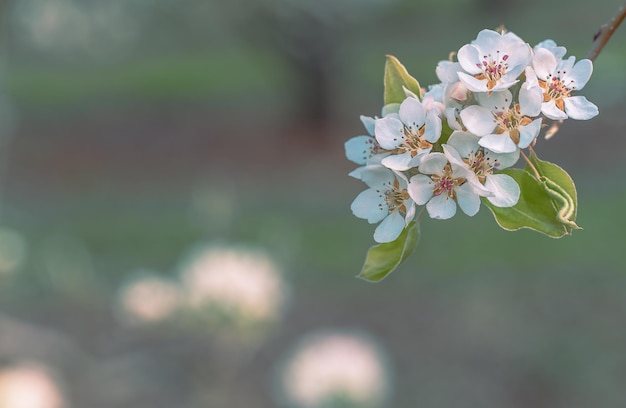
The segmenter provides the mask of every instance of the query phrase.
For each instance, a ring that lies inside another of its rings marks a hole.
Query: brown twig
[[[594,42],[591,48],[587,53],[586,58],[594,61],[615,31],[619,26],[626,16],[626,1],[608,23],[603,24],[594,36]]]

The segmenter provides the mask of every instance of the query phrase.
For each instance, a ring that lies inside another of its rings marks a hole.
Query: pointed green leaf
[[[417,222],[412,222],[406,227],[398,238],[392,242],[379,244],[371,247],[367,254],[366,259],[361,271],[357,277],[372,282],[379,282],[394,270],[413,252],[417,245],[419,240],[419,226]]]
[[[541,180],[547,193],[552,196],[554,204],[557,210],[557,219],[567,227],[569,233],[573,229],[580,229],[575,222],[577,211],[577,194],[575,185],[572,179],[567,172],[557,165],[550,162],[540,160],[533,151],[530,157],[531,161],[541,176]],[[533,171],[527,166],[526,171]]]
[[[514,178],[520,187],[521,194],[518,203],[512,207],[497,207],[490,203],[486,198],[482,200],[492,212],[497,222],[503,229],[512,231],[527,228],[540,232],[554,238],[558,238],[568,233],[568,230],[564,224],[558,220],[558,211],[553,204],[553,199],[546,190],[543,183],[526,171],[513,168],[500,171]]]
[[[414,93],[421,98],[421,94],[419,82],[409,74],[405,67],[401,64],[397,58],[388,54],[385,66],[384,79],[384,106],[393,103],[400,103],[407,97],[403,87]]]

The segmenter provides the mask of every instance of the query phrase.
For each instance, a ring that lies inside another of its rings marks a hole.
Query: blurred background
[[[423,86],[436,82],[435,65],[486,29],[503,24],[532,45],[549,37],[582,59],[598,27],[613,15],[622,2],[450,0],[184,0],[1,0],[0,5],[0,408],[135,407],[551,407],[626,406],[626,283],[623,230],[626,225],[626,170],[625,166],[626,27],[620,28],[596,61],[594,75],[582,93],[599,106],[600,115],[589,122],[566,122],[551,141],[538,140],[537,154],[569,170],[578,187],[580,231],[557,241],[530,231],[506,232],[498,228],[486,207],[472,219],[461,214],[449,222],[424,221],[420,246],[406,264],[376,286],[356,279],[375,228],[350,214],[350,203],[365,186],[346,175],[357,166],[344,158],[343,145],[350,137],[365,133],[358,116],[380,114],[385,54],[396,55]]]

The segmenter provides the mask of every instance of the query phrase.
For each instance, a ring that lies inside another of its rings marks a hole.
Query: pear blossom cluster
[[[379,223],[374,233],[375,242],[393,242],[415,218],[419,207],[423,206],[431,218],[448,219],[456,215],[457,207],[470,216],[477,214],[484,199],[497,208],[516,206],[520,196],[520,188],[514,178],[499,172],[518,163],[522,149],[531,148],[548,120],[588,120],[598,115],[598,107],[578,93],[588,81],[594,67],[589,59],[577,60],[572,56],[565,58],[566,49],[551,40],[543,41],[533,47],[511,32],[499,32],[485,29],[471,42],[461,47],[456,54],[456,61],[439,61],[435,71],[440,83],[421,89],[419,95],[404,87],[406,98],[400,103],[385,105],[380,117],[360,116],[368,135],[355,136],[345,143],[346,157],[360,166],[349,174],[364,182],[367,188],[356,197],[351,206],[353,214],[373,224]]]

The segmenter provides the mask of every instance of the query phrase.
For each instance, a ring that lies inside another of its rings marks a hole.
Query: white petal
[[[458,77],[457,72],[461,70],[461,66],[458,62],[454,62],[443,60],[438,63],[436,69],[436,74],[439,80],[444,83],[452,83],[458,81]]]
[[[496,153],[511,153],[515,152],[518,148],[516,144],[512,141],[508,133],[503,133],[501,134],[491,134],[484,136],[479,140],[479,144],[484,147]]]
[[[561,46],[557,46],[557,45],[554,41],[550,39],[547,39],[535,45],[534,49],[536,50],[540,48],[545,48],[547,49],[554,54],[557,59],[561,59],[566,53],[567,51],[565,47]]]
[[[386,118],[377,119],[375,123],[375,135],[378,142],[384,149],[391,150],[400,146],[404,139],[404,125],[400,120],[394,117],[384,117]]]
[[[401,103],[399,111],[400,120],[408,127],[414,130],[416,130],[423,126],[425,122],[425,111],[420,101],[417,99],[409,97],[407,98]]]
[[[456,188],[457,202],[462,211],[466,214],[470,216],[475,215],[479,211],[480,205],[480,197],[475,193],[473,187],[468,183],[466,183]]]
[[[382,159],[381,164],[386,167],[393,170],[404,171],[416,166],[412,165],[413,158],[410,152],[406,152],[401,154],[393,154],[386,157]]]
[[[365,166],[360,166],[349,173],[348,175],[352,177],[360,180],[361,179],[363,170],[367,167]]]
[[[525,70],[526,80],[525,84],[523,85],[529,88],[533,87],[537,87],[539,86],[537,78],[537,75],[532,67],[533,66],[527,66]]]
[[[414,201],[418,205],[422,205],[426,203],[432,197],[433,193],[433,187],[434,183],[431,178],[422,174],[419,174],[412,177],[409,182],[407,189],[409,195]]]
[[[470,74],[478,74],[482,73],[482,69],[476,64],[480,64],[480,58],[479,51],[472,45],[467,44],[460,48],[457,54],[457,58],[460,65],[464,70]]]
[[[455,165],[458,167],[467,167],[466,163],[463,161],[458,151],[452,146],[445,144],[443,146],[444,154],[448,160],[451,165]],[[469,167],[468,170],[469,172]]]
[[[372,136],[374,135],[375,120],[377,119],[370,117],[362,115],[361,114],[360,119],[361,121],[364,126],[369,134]]]
[[[517,148],[515,152],[507,153],[496,153],[486,149],[486,153],[496,164],[495,168],[496,170],[500,169],[504,169],[512,166],[518,162],[520,154],[520,150]]]
[[[405,226],[405,221],[403,216],[397,211],[393,211],[385,218],[375,230],[374,235],[374,240],[379,243],[391,242],[398,238]]]
[[[383,107],[381,111],[381,115],[382,117],[386,117],[390,115],[397,114],[398,113],[400,104],[398,103],[391,103],[384,106]]]
[[[532,64],[535,72],[538,78],[545,81],[548,77],[550,75],[554,73],[558,65],[556,57],[548,50],[544,48],[540,48],[536,50],[532,60]]]
[[[461,111],[460,116],[464,124],[468,131],[478,136],[483,136],[492,132],[496,126],[493,114],[490,110],[484,107],[475,105],[471,105]]]
[[[448,126],[452,129],[459,130],[463,129],[462,128],[457,117],[457,112],[458,112],[457,108],[453,107],[448,107],[445,111],[446,118]]]
[[[524,116],[534,117],[538,116],[541,112],[541,107],[543,100],[543,93],[542,89],[538,86],[530,86],[527,82],[522,85],[519,93],[519,97],[520,113]]]
[[[472,76],[462,72],[459,72],[458,75],[459,79],[470,91],[475,92],[487,92],[491,90],[487,86],[487,80],[479,80]]]
[[[491,94],[485,93],[477,94],[476,98],[480,105],[490,111],[498,110],[497,111],[507,110],[510,106],[512,101],[512,96],[511,92],[507,90],[496,92],[492,92]]]
[[[516,79],[524,70],[530,61],[531,54],[530,53],[530,48],[528,44],[521,42],[507,48],[508,59],[506,61],[508,67],[506,75],[509,75]]]
[[[426,121],[424,133],[424,139],[431,143],[435,143],[439,138],[441,134],[442,128],[442,124],[441,120],[434,109],[428,112],[426,117]]]
[[[479,51],[482,54],[487,54],[491,53],[495,54],[495,51],[499,49],[505,48],[506,41],[501,34],[493,30],[483,29],[478,34],[476,39],[472,43]]]
[[[519,129],[519,137],[520,139],[518,145],[521,148],[525,148],[529,146],[538,135],[541,129],[542,118],[538,118],[533,121],[529,124],[525,126],[519,126],[518,131]]]
[[[513,206],[518,202],[520,194],[520,188],[516,181],[511,177],[505,174],[493,174],[486,177],[485,185],[494,195],[486,198],[493,204],[498,207],[509,207]]]
[[[555,102],[552,100],[542,103],[542,113],[548,118],[554,120],[558,120],[567,119],[568,115],[563,111],[557,107]]]
[[[430,217],[437,219],[448,219],[454,216],[456,212],[456,205],[455,201],[446,194],[441,194],[441,195],[432,197],[428,203],[426,204],[426,208]]]
[[[447,144],[452,146],[457,150],[461,157],[465,158],[469,157],[470,153],[478,151],[479,146],[478,141],[480,137],[468,132],[458,131],[454,131],[449,138]]]
[[[564,99],[565,112],[570,118],[578,120],[587,120],[592,118],[599,114],[598,109],[596,105],[590,102],[583,96],[575,96]]]
[[[385,201],[384,193],[379,192],[373,189],[367,189],[359,194],[351,204],[351,210],[356,217],[365,219],[370,223],[377,223],[387,216],[388,212],[388,207]]]
[[[500,91],[505,90],[516,84],[516,83],[520,81],[516,79],[519,74],[515,75],[509,75],[507,74],[502,77],[490,91]]]
[[[345,153],[347,158],[351,161],[358,164],[365,164],[368,158],[372,157],[372,150],[377,143],[373,137],[369,136],[357,136],[348,140],[345,144]]]
[[[441,174],[443,171],[448,161],[444,154],[436,152],[427,155],[422,159],[421,163],[418,168],[421,173],[428,174]]]
[[[386,189],[394,183],[395,177],[394,173],[387,168],[381,165],[369,165],[364,167],[363,171],[361,173],[361,180],[369,186],[369,187],[377,189]]]
[[[416,212],[416,206],[412,198],[407,199],[409,200],[405,200],[405,206],[407,210],[405,217],[405,225],[409,226],[407,225],[414,219]]]
[[[568,88],[578,90],[582,89],[588,81],[592,73],[593,69],[593,63],[588,59],[584,59],[577,62],[570,71],[567,72],[563,77],[563,81],[567,84]]]

